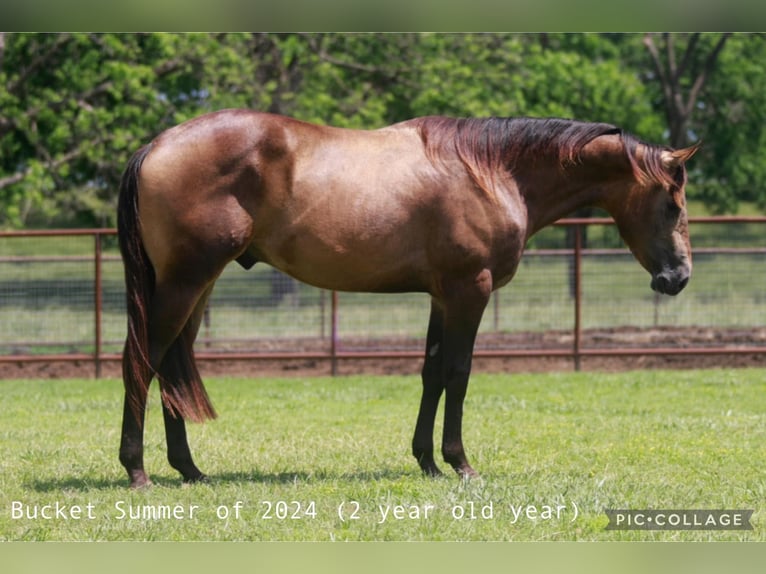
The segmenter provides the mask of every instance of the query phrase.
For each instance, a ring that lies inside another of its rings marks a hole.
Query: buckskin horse
[[[434,423],[441,395],[445,393],[442,457],[460,476],[474,476],[462,443],[462,416],[477,329],[491,292],[512,280],[527,240],[540,229],[582,206],[597,206],[609,212],[638,262],[651,274],[651,289],[673,296],[689,281],[692,267],[685,203],[686,163],[698,147],[675,150],[644,142],[612,125],[555,119],[422,117],[370,131],[324,127],[281,116],[244,110],[225,110],[200,116],[165,131],[133,155],[122,178],[118,210],[119,243],[126,270],[128,329],[122,362],[125,394],[120,451],[132,488],[151,484],[143,465],[143,428],[149,385],[155,374],[159,382],[169,462],[188,483],[206,478],[192,460],[184,422],[216,417],[195,363],[193,345],[213,284],[229,261],[248,269],[258,262],[266,263],[306,283],[325,289],[366,292],[426,292],[432,297],[422,377],[422,396],[411,450],[425,474],[441,474],[434,458]]]

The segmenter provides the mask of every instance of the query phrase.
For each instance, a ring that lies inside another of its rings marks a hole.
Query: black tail
[[[142,163],[152,146],[148,145],[138,150],[130,160],[122,178],[118,203],[118,235],[125,273],[128,324],[126,341],[123,354],[123,377],[127,399],[138,422],[142,423],[148,388],[153,375],[149,359],[148,316],[148,306],[154,290],[155,278],[154,270],[143,246],[138,217],[138,180]]]
[[[142,163],[152,147],[148,145],[137,151],[130,160],[122,178],[118,204],[118,237],[125,270],[128,324],[126,341],[123,356],[123,376],[127,399],[138,423],[142,424],[148,389],[154,374],[149,358],[149,309],[155,288],[156,280],[154,269],[144,248],[138,216],[138,181]],[[179,336],[171,345],[158,369],[162,400],[173,414],[192,421],[200,421],[217,416],[208,397],[196,365],[192,346],[194,337],[186,326]]]

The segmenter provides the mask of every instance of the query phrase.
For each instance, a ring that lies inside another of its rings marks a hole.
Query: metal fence
[[[611,219],[565,219],[534,237],[512,283],[495,293],[480,328],[475,355],[482,357],[567,357],[578,367],[583,356],[745,354],[766,357],[766,217],[709,217],[690,220],[694,257],[693,279],[679,297],[658,296],[649,290],[649,275],[637,264],[622,243]],[[297,359],[328,360],[334,373],[339,359],[420,357],[430,310],[427,294],[385,295],[329,292],[298,283],[263,264],[247,271],[231,264],[216,283],[195,348],[198,358],[206,360]],[[100,377],[102,362],[119,360],[126,325],[122,268],[114,229],[0,232],[0,374],[4,364],[39,361],[89,361]]]

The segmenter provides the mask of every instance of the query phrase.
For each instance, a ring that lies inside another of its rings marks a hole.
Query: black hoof
[[[191,477],[186,477],[182,480],[184,484],[209,483],[210,482],[209,478],[204,474],[200,473],[201,474]]]
[[[421,464],[421,469],[424,475],[431,477],[439,477],[444,476],[442,471],[437,467],[435,463],[428,464]]]

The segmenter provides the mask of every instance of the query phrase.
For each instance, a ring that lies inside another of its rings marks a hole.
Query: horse
[[[529,237],[577,208],[596,206],[610,213],[635,258],[650,273],[652,290],[674,296],[687,285],[692,268],[685,199],[686,164],[699,146],[677,149],[647,143],[613,125],[552,118],[480,118],[420,117],[371,131],[318,125],[279,115],[234,109],[208,113],[168,129],[133,154],[122,176],[118,204],[118,237],[125,270],[128,324],[122,363],[125,395],[119,456],[133,489],[151,484],[143,463],[143,431],[148,389],[155,375],[159,383],[169,463],[189,483],[207,479],[193,462],[184,421],[198,422],[217,417],[195,363],[193,345],[212,287],[226,265],[234,260],[246,270],[261,261],[307,284],[330,290],[380,293],[425,292],[431,301],[422,372],[422,393],[411,451],[426,475],[442,474],[434,459],[433,427],[441,395],[445,395],[441,456],[462,478],[478,475],[467,460],[462,439],[462,417],[477,330],[491,293],[512,280]]]

